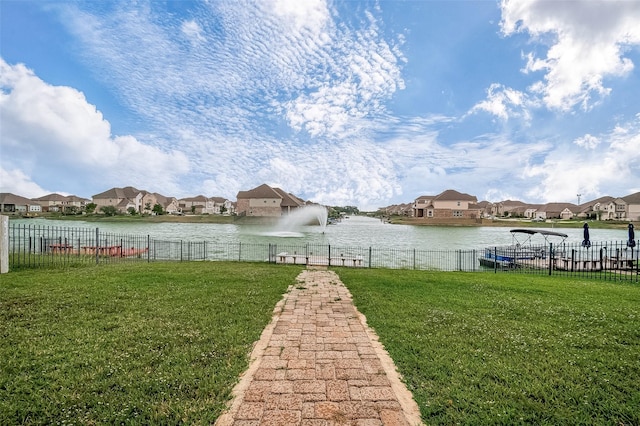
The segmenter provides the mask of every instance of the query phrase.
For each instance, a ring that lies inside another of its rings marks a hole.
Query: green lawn
[[[209,424],[219,416],[238,377],[248,367],[248,353],[270,320],[273,309],[289,285],[293,284],[301,268],[259,264],[210,262],[117,264],[61,270],[28,270],[2,275],[0,280],[0,424],[177,424]]]
[[[25,270],[0,276],[0,424],[209,424],[220,415],[240,374],[247,368],[249,351],[270,319],[272,310],[303,267],[258,263],[188,262],[112,264],[60,269]],[[517,274],[463,273],[349,269],[337,270],[393,358],[418,403],[426,424],[594,424],[639,425],[640,419],[640,291],[639,285]]]
[[[439,273],[408,271],[340,269],[339,275],[353,294],[356,305],[379,335],[412,392],[426,424],[587,424],[640,425],[640,286],[635,285],[566,278],[502,274]]]

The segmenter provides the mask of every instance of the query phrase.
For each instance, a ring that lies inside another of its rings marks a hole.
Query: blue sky
[[[312,201],[330,205],[356,205],[365,210],[412,201],[420,195],[434,195],[451,188],[490,201],[516,199],[531,203],[584,201],[605,195],[624,196],[640,190],[640,2],[584,0],[558,1],[326,1],[320,0],[75,2],[1,0],[0,7],[0,190],[34,198],[53,192],[89,197],[112,187],[129,185],[170,196],[222,196],[235,200],[236,193],[266,183]]]

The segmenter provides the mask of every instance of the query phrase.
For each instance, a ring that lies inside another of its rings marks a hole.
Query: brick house
[[[433,218],[440,219],[463,218],[471,218],[475,219],[480,217],[481,208],[478,204],[476,197],[453,190],[449,189],[435,196],[423,196],[419,197],[414,201],[413,208],[413,216],[419,218]]]
[[[278,188],[273,188],[266,184],[263,184],[255,188],[247,191],[239,191],[237,195],[236,213],[240,216],[273,217],[278,217],[286,215],[292,211],[305,205],[305,202],[294,195],[286,192]]]

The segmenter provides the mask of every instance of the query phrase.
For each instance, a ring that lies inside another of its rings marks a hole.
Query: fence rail
[[[489,247],[484,250],[428,250],[367,247],[349,247],[315,244],[276,244],[218,243],[211,241],[171,241],[154,239],[149,235],[137,235],[103,232],[98,228],[71,228],[22,224],[10,224],[9,229],[9,266],[11,270],[48,266],[66,266],[95,263],[173,261],[225,261],[309,264],[343,267],[405,269],[449,271],[473,271],[542,274],[559,274],[596,277],[604,279],[638,281],[640,266],[638,248],[632,247],[625,241],[595,242],[589,247],[576,244],[567,244],[520,248]]]

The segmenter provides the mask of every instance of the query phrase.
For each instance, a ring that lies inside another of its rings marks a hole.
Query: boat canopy
[[[538,234],[540,234],[544,236],[555,236],[560,237],[564,239],[568,238],[567,234],[551,231],[544,230],[524,229],[513,229],[509,232],[516,233],[523,233],[531,235]]]
[[[519,247],[526,244],[531,244],[531,239],[534,235],[538,234],[543,236],[546,243],[549,243],[549,237],[557,237],[561,238],[560,243],[563,243],[568,236],[568,235],[563,233],[552,231],[532,229],[513,229],[510,231],[512,235],[515,245]],[[519,234],[523,234],[527,237],[521,237],[525,240],[520,242],[517,236]]]

